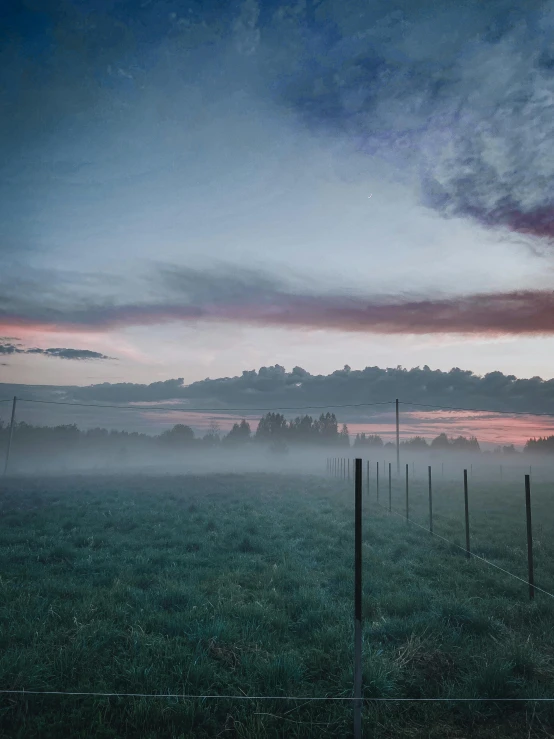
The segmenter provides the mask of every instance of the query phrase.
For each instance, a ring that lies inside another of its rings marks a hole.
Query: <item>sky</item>
[[[522,378],[553,377],[554,99],[553,0],[510,1],[343,0],[5,0],[0,17],[0,383],[73,387],[110,383],[150,384],[180,377],[185,385],[209,378],[233,377],[260,367],[302,368],[312,375],[330,375],[341,367],[423,367],[446,371],[457,366],[481,376],[497,371]]]

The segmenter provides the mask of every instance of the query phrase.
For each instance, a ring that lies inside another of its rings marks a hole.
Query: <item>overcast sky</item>
[[[201,0],[8,0],[0,11],[0,380],[5,383],[74,385],[183,379],[185,384],[276,364],[326,375],[347,363],[354,368],[428,365],[445,371],[457,366],[482,374],[496,370],[522,377],[552,377],[554,354],[553,236],[554,130],[554,1],[542,1],[320,0]]]

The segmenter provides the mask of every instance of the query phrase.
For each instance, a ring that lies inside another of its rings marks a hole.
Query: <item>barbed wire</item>
[[[468,550],[464,547],[453,542],[446,538],[408,518],[403,514],[397,511],[393,508],[390,509],[376,501],[378,506],[390,513],[394,513],[411,524],[419,528],[452,546],[457,548],[467,554]],[[485,558],[478,555],[473,552],[469,551],[470,557],[475,558],[506,574],[544,594],[554,599],[554,594],[551,593],[503,568],[493,563]]]
[[[310,696],[285,696],[281,695],[269,696],[227,695],[202,694],[194,695],[179,693],[131,693],[80,691],[54,691],[2,689],[0,694],[33,695],[47,695],[93,697],[120,697],[170,699],[197,700],[271,700],[317,702],[331,701],[348,702],[360,701],[365,702],[554,702],[554,697],[528,698],[518,697],[520,698],[448,697],[411,698],[399,697],[368,697],[362,696],[362,698],[328,696],[324,697]]]

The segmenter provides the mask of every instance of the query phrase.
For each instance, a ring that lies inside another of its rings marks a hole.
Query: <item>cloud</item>
[[[97,352],[89,350],[74,349],[68,348],[49,348],[45,349],[37,348],[25,348],[20,344],[0,344],[0,355],[26,354],[29,355],[40,355],[72,360],[96,360],[100,359],[105,360],[112,358]]]
[[[232,269],[207,271],[175,267],[162,269],[158,301],[121,304],[114,303],[95,304],[90,300],[71,303],[66,300],[62,306],[52,300],[14,295],[0,307],[0,329],[6,332],[23,327],[32,327],[38,330],[107,331],[121,327],[153,325],[174,322],[216,321],[255,325],[382,334],[456,334],[489,336],[512,335],[554,335],[554,291],[529,290],[450,297],[393,295],[369,296],[294,288],[268,275],[251,270]],[[13,345],[5,345],[5,353],[17,353]]]
[[[0,355],[9,355],[19,353],[24,353],[23,350],[12,344],[0,344]]]
[[[491,0],[487,3],[421,0],[405,3],[382,0],[341,3],[324,0],[318,4],[315,21],[301,32],[289,26],[286,38],[287,54],[281,56],[272,87],[281,103],[296,110],[306,125],[352,141],[360,153],[387,161],[397,176],[407,177],[419,186],[422,202],[445,216],[466,216],[488,227],[499,227],[552,240],[554,236],[554,162],[549,147],[554,135],[554,57],[551,40],[554,24],[553,0],[531,0],[523,5],[513,0]],[[267,70],[273,69],[286,29],[274,19],[273,26],[262,31],[262,39],[272,50],[266,52]]]
[[[312,374],[298,366],[289,371],[279,365],[241,372],[239,376],[204,380],[185,385],[182,378],[147,384],[123,383],[104,383],[81,387],[64,388],[64,399],[83,402],[122,403],[176,403],[181,407],[218,409],[222,411],[235,408],[265,409],[303,406],[354,405],[340,413],[350,420],[363,420],[386,409],[355,407],[360,404],[393,401],[398,397],[405,404],[410,402],[472,409],[479,408],[501,411],[554,412],[554,380],[544,380],[538,377],[522,379],[496,371],[480,376],[468,370],[454,368],[447,372],[418,367],[410,369],[369,367],[356,371],[347,366],[327,375]],[[0,394],[8,396],[13,393],[10,387]],[[419,410],[404,405],[404,410]],[[322,412],[314,408],[312,415]]]

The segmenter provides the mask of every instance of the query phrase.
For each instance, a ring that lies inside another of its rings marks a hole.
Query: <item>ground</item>
[[[317,476],[230,475],[12,478],[2,482],[0,500],[0,689],[253,696],[352,697],[353,673],[353,484]],[[410,485],[410,524],[402,518],[406,506],[403,480],[393,488],[393,514],[388,514],[388,489],[381,487],[379,508],[373,481],[368,491],[364,483],[364,694],[366,698],[554,698],[554,599],[539,591],[530,603],[526,585],[420,529],[429,525],[426,481]],[[17,695],[4,694],[0,701],[0,737],[249,737],[349,737],[353,731],[351,703],[280,700],[199,699]],[[554,737],[554,703],[510,702],[367,702],[364,708],[364,735],[377,738]],[[470,492],[471,550],[525,580],[528,573],[523,485],[472,481]],[[554,593],[554,519],[548,483],[533,486],[536,583]],[[434,491],[434,532],[464,547],[463,488],[457,483],[440,481]]]

